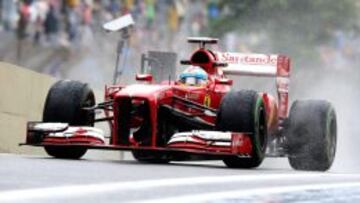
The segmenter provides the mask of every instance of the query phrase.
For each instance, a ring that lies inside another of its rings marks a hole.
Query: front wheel
[[[44,148],[48,155],[58,158],[65,159],[80,159],[87,151],[87,149],[86,148],[74,147],[69,147],[49,146],[45,146]]]
[[[90,107],[95,105],[95,98],[92,90],[87,86],[89,85],[76,81],[62,80],[55,83],[50,89],[47,96],[44,108],[43,115],[43,122],[58,122],[67,123],[72,126],[93,126],[94,124],[95,115],[94,112],[83,110],[84,107]],[[77,159],[81,158],[85,154],[87,150],[86,148],[74,147],[67,146],[63,147],[57,146],[44,146],[45,150],[47,154],[56,158]]]
[[[286,131],[287,141],[287,145],[289,153],[289,162],[292,167],[297,170],[322,171],[328,170],[331,166],[334,160],[336,150],[337,134],[337,123],[335,110],[329,102],[318,100],[310,100],[306,101],[296,101],[292,106],[290,111],[288,131]]]
[[[267,141],[266,113],[262,97],[257,92],[250,90],[244,90],[236,92],[228,92],[223,98],[221,102],[216,121],[216,129],[221,131],[244,132],[249,133],[252,145],[252,151],[251,158],[241,158],[236,156],[228,157],[223,160],[226,165],[231,168],[251,168],[258,167],[262,162],[265,156],[265,153]]]

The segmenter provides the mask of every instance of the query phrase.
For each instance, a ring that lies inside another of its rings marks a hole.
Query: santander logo
[[[273,55],[255,54],[243,54],[239,53],[223,52],[218,52],[217,55],[220,61],[225,62],[229,64],[239,64],[258,65],[272,65],[276,66],[277,64],[277,55]]]

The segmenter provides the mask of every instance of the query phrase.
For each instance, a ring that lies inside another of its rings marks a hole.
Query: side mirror
[[[232,80],[225,78],[216,78],[215,81],[215,85],[232,85],[233,84],[233,80]]]
[[[142,81],[146,82],[151,83],[153,79],[153,76],[150,74],[136,74],[136,80],[138,81]]]

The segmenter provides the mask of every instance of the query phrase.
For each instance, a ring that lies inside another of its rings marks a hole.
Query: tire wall
[[[45,155],[45,151],[41,148],[24,146],[20,147],[17,145],[25,141],[26,131],[26,121],[41,121],[42,117],[43,107],[46,97],[48,91],[51,86],[56,80],[55,78],[7,63],[0,62],[0,153],[8,153],[31,154]],[[100,152],[90,151],[85,157],[114,158],[118,159],[124,156],[118,152]],[[103,91],[98,91],[94,90],[96,97],[96,101],[103,101]],[[107,127],[104,123],[97,127]]]

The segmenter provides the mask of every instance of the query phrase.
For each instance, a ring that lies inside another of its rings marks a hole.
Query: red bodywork
[[[260,93],[265,104],[267,125],[269,136],[276,136],[282,120],[286,118],[288,113],[288,89],[290,62],[288,57],[279,55],[243,54],[220,52],[215,52],[201,47],[193,53],[190,59],[183,63],[202,67],[209,75],[209,81],[207,85],[202,87],[186,86],[175,81],[165,81],[159,84],[152,84],[152,77],[146,74],[136,76],[141,83],[127,86],[118,85],[105,87],[105,103],[111,104],[104,108],[105,116],[104,120],[108,120],[111,131],[111,138],[109,144],[100,144],[92,142],[84,143],[65,143],[53,142],[40,143],[36,145],[71,145],[84,146],[88,148],[133,150],[157,150],[169,152],[183,152],[206,155],[217,155],[221,156],[232,155],[247,155],[251,156],[252,144],[246,133],[232,133],[229,145],[217,146],[207,140],[203,140],[194,136],[195,142],[182,142],[167,144],[167,142],[172,135],[165,135],[158,132],[161,126],[159,113],[161,108],[184,117],[184,120],[194,121],[193,129],[198,129],[215,130],[216,112],[224,95],[231,90],[232,81],[226,78],[226,74],[265,76],[271,76],[276,78],[277,93],[278,99],[266,93]],[[229,67],[223,67],[226,62]],[[160,119],[167,120],[166,116]],[[141,126],[147,126],[144,130]],[[180,130],[190,130],[185,128]],[[178,120],[182,120],[180,116]]]

